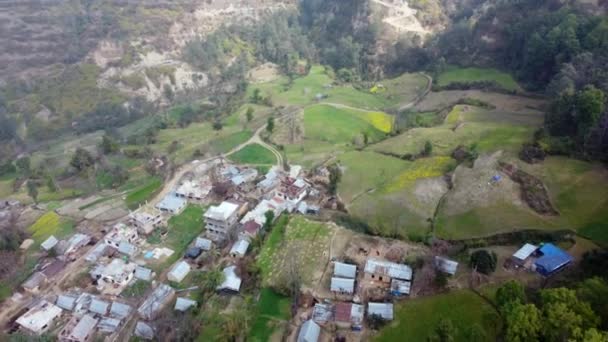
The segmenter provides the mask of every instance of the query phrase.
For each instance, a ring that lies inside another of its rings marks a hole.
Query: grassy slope
[[[233,161],[242,164],[256,164],[267,165],[276,163],[276,158],[273,153],[264,147],[258,144],[250,144],[230,155],[229,158]]]
[[[280,295],[269,288],[263,288],[261,291],[260,298],[256,305],[256,314],[247,340],[264,342],[269,340],[273,333],[276,329],[277,321],[284,321],[290,318],[290,308],[291,302],[289,298]]]
[[[326,105],[316,105],[306,109],[304,116],[305,135],[307,139],[326,142],[346,144],[352,142],[353,138],[360,136],[364,133],[368,134],[370,142],[377,141],[383,137],[382,132],[365,120],[360,119],[362,114],[356,111],[345,109],[340,109]],[[384,117],[380,116],[380,121],[385,121]],[[380,122],[379,125],[384,124]]]
[[[150,198],[162,187],[163,183],[161,179],[157,177],[152,177],[147,179],[146,183],[136,188],[127,195],[125,200],[126,204],[129,209],[136,209],[139,205],[144,203]]]
[[[508,74],[495,69],[473,68],[449,68],[448,70],[440,74],[437,81],[440,86],[445,86],[451,83],[456,82],[492,81],[494,81],[506,90],[521,90],[520,86],[516,82],[511,75]]]
[[[397,305],[395,312],[395,322],[380,331],[376,341],[395,341],[402,340],[406,337],[407,341],[418,342],[424,342],[437,327],[440,319],[450,319],[457,330],[453,341],[468,341],[468,329],[473,325],[478,324],[485,332],[487,341],[494,341],[499,334],[501,321],[496,310],[473,292],[466,290],[462,290],[436,296],[414,299]]]

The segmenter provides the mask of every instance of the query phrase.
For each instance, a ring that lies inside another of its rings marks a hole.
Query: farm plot
[[[290,316],[290,310],[291,300],[275,292],[269,288],[263,288],[261,291],[260,298],[255,307],[256,312],[255,319],[252,324],[248,339],[249,340],[263,342],[271,340],[273,333],[281,327],[281,323],[287,321]]]
[[[290,272],[296,270],[301,278],[305,287],[314,287],[321,278],[324,270],[329,260],[328,250],[332,234],[332,229],[323,223],[319,223],[307,220],[300,216],[295,216],[286,224],[286,218],[280,218],[270,234],[258,258],[258,264],[261,270],[264,286],[280,286],[286,282]]]
[[[274,154],[269,150],[259,144],[250,144],[230,155],[228,158],[233,161],[240,164],[267,165],[272,165],[276,163],[276,158]]]
[[[515,113],[500,113],[473,106],[456,106],[448,116],[443,124],[439,126],[426,128],[415,128],[395,137],[385,140],[368,148],[374,151],[399,155],[416,154],[422,151],[427,141],[433,145],[433,155],[449,155],[456,147],[476,145],[479,152],[488,152],[500,149],[515,153],[520,149],[523,143],[531,139],[534,130],[542,124],[542,114],[538,113],[519,114]]]
[[[36,246],[43,242],[52,235],[59,239],[67,237],[74,232],[74,223],[71,221],[63,218],[54,212],[50,211],[40,217],[33,225],[28,228],[28,232],[31,234],[31,238],[35,241]]]
[[[453,83],[465,83],[485,81],[495,82],[498,85],[504,89],[514,91],[521,90],[521,88],[510,74],[495,69],[487,68],[460,68],[452,67],[439,75],[437,79],[438,86],[447,86]]]
[[[428,341],[442,319],[450,320],[455,328],[454,341],[469,341],[473,329],[483,334],[483,340],[495,341],[502,328],[502,321],[494,308],[478,295],[468,290],[461,290],[435,296],[413,299],[397,305],[395,311],[395,321],[380,331],[379,335],[374,340],[379,341],[393,341],[402,340],[405,335],[408,341]]]
[[[306,105],[313,104],[316,100],[316,95],[320,94],[326,97],[320,101],[337,103],[370,110],[381,110],[414,100],[424,88],[426,83],[426,78],[418,74],[405,74],[396,78],[382,81],[381,91],[361,90],[355,89],[351,84],[336,85],[335,80],[328,75],[323,66],[315,65],[311,69],[308,75],[296,79],[290,84],[287,77],[282,76],[271,82],[252,84],[247,90],[247,94],[250,99],[256,89],[259,89],[263,97],[270,96],[275,105]]]
[[[316,105],[310,107],[305,110],[304,119],[305,135],[306,139],[344,144],[351,143],[355,138],[360,137],[364,134],[368,135],[370,141],[377,141],[383,137],[383,133],[367,120],[372,120],[372,115],[367,116],[367,113],[362,113],[354,110],[339,108],[327,105]],[[377,124],[384,126],[381,128],[386,129],[384,125],[388,126],[385,122],[390,120],[381,115],[374,115],[379,118]],[[360,118],[364,115],[365,119]]]

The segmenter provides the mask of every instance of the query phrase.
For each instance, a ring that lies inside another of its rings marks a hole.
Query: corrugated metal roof
[[[71,311],[73,310],[76,303],[77,296],[65,295],[62,294],[57,297],[56,304],[59,307],[65,310]]]
[[[457,271],[458,266],[458,262],[447,259],[439,256],[435,256],[434,263],[435,263],[435,267],[439,269],[441,271],[447,273],[451,275],[455,275]]]
[[[369,302],[368,305],[368,316],[375,315],[377,315],[381,317],[386,320],[392,320],[393,318],[393,304],[391,303],[379,303]]]
[[[41,243],[41,247],[45,250],[49,250],[56,246],[59,240],[52,235],[51,236]]]
[[[165,284],[160,284],[146,299],[141,305],[138,310],[138,312],[143,319],[150,320],[155,319],[157,315],[163,308],[173,297],[176,291],[171,287]]]
[[[200,248],[203,250],[207,251],[211,249],[212,245],[212,241],[208,239],[204,238],[198,237],[195,242],[195,247]]]
[[[110,303],[94,298],[94,300],[93,298],[89,307],[89,311],[102,315],[106,315],[107,314]]]
[[[169,273],[167,277],[171,281],[177,282],[181,282],[189,273],[191,269],[190,265],[186,262],[185,261],[181,261],[173,267],[173,268]]]
[[[332,310],[331,306],[332,305],[319,303],[314,306],[312,318],[314,322],[320,323],[324,323],[330,321],[332,317]]]
[[[137,247],[134,245],[124,241],[121,241],[118,247],[118,251],[123,254],[125,254],[129,256],[134,256],[137,252]]]
[[[335,261],[334,268],[334,276],[344,278],[355,278],[356,276],[356,271],[357,267],[354,265],[344,263],[336,262]]]
[[[110,316],[120,319],[124,319],[130,315],[133,309],[131,306],[118,302],[113,302],[110,309]]]
[[[352,294],[354,291],[354,279],[350,279],[342,278],[332,277],[331,282],[330,289],[332,292],[336,292]]]
[[[138,321],[135,328],[135,335],[142,338],[149,340],[153,339],[155,334],[153,329],[152,326],[144,322],[140,321]]]
[[[517,252],[513,254],[513,257],[519,260],[524,261],[532,254],[538,249],[538,247],[534,245],[527,243],[522,247],[517,251]]]
[[[404,281],[396,279],[392,279],[391,282],[391,293],[395,295],[409,295],[410,293],[411,287],[411,283],[407,281]]]
[[[563,267],[573,261],[573,258],[569,254],[552,244],[548,243],[540,247],[540,252],[544,255],[536,260],[535,264],[537,271],[543,275],[547,276]]]
[[[72,330],[69,336],[71,340],[80,341],[86,341],[93,331],[98,322],[98,320],[89,315],[84,315]]]
[[[175,193],[170,193],[163,198],[155,207],[160,210],[164,210],[168,211],[175,212],[179,211],[187,205],[187,201],[182,198],[176,196]]]
[[[148,268],[140,266],[137,266],[135,270],[135,275],[134,273],[135,278],[146,281],[150,281],[152,278],[152,270]]]
[[[250,242],[244,239],[240,239],[233,245],[230,251],[230,254],[237,254],[243,256],[245,255],[248,249]]]
[[[176,301],[174,309],[180,311],[185,311],[192,307],[195,307],[197,304],[197,302],[193,300],[185,298],[179,297],[178,297]]]
[[[107,317],[103,317],[99,322],[98,326],[99,332],[104,333],[113,333],[118,330],[118,328],[120,325],[121,320],[113,318]]]
[[[386,275],[392,278],[407,280],[411,280],[412,276],[412,269],[408,266],[403,264],[399,264],[387,261],[379,260],[371,258],[367,260],[365,267],[365,271],[366,273]]]
[[[216,289],[221,290],[228,290],[238,292],[240,288],[242,280],[236,274],[236,266],[230,266],[223,269],[224,276],[224,282]]]
[[[301,326],[297,341],[298,342],[317,342],[320,334],[320,326],[311,320],[308,320]]]

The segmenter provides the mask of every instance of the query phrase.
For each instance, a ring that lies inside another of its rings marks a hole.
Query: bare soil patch
[[[559,214],[553,206],[551,202],[546,188],[540,179],[516,167],[515,165],[503,162],[499,163],[501,171],[508,175],[512,180],[521,185],[521,197],[523,201],[527,203],[530,208],[540,214],[553,216]]]

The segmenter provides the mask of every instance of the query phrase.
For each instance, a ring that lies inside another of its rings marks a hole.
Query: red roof
[[[335,305],[335,321],[342,322],[350,322],[351,320],[351,315],[352,303],[340,302]]]
[[[251,221],[247,221],[243,226],[244,231],[252,235],[255,235],[261,227],[260,225],[253,220],[249,220]]]

